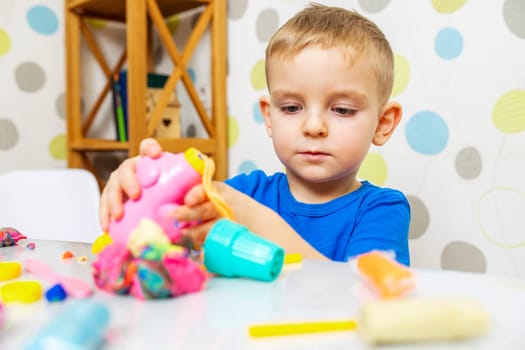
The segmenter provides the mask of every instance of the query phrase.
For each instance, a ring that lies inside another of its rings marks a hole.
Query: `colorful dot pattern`
[[[358,177],[382,186],[397,188],[406,194],[411,205],[410,247],[413,266],[504,274],[525,277],[525,246],[520,219],[525,211],[524,176],[525,168],[525,90],[523,70],[525,59],[525,2],[518,0],[491,1],[435,0],[411,3],[409,8],[402,2],[383,0],[360,0],[351,2],[320,0],[319,3],[354,8],[377,23],[392,43],[395,57],[395,78],[392,97],[403,105],[403,118],[393,137],[384,147],[372,148],[359,170]],[[64,35],[63,5],[59,2],[25,2],[6,0],[0,2],[0,154],[0,173],[15,168],[66,167],[63,45]],[[306,0],[285,0],[272,2],[237,0],[228,2],[228,92],[230,176],[262,168],[269,173],[284,170],[273,153],[271,142],[266,134],[258,100],[267,91],[264,62],[265,46],[277,28],[296,12],[309,4]],[[210,108],[209,45],[200,45],[191,59],[188,72],[197,89],[206,109]],[[103,51],[111,54],[113,47],[115,62],[126,39],[122,28],[110,22],[94,18],[87,21],[95,38],[110,38]],[[90,76],[83,85],[82,109],[85,113],[96,99],[103,77],[93,58],[86,57],[84,68]],[[182,85],[177,88],[183,111],[182,129],[185,136],[200,137],[205,135]],[[198,16],[180,14],[166,20],[179,48],[183,46]],[[105,121],[95,121],[92,132],[99,137],[112,138],[114,133],[110,101],[105,101],[101,110],[109,116]],[[94,164],[109,174],[121,161],[120,155],[108,154],[95,155]],[[171,62],[156,39],[154,61],[158,72],[171,72]]]

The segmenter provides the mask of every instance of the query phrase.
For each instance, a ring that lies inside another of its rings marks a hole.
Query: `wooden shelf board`
[[[163,138],[158,138],[157,140],[166,151],[175,152],[182,152],[191,146],[206,154],[212,154],[216,152],[215,140],[200,138],[175,138],[171,139]],[[70,148],[74,151],[84,152],[91,151],[129,151],[129,142],[125,142],[103,139],[87,138],[71,143]]]
[[[104,139],[84,138],[86,139],[75,141],[70,144],[70,148],[75,151],[127,151],[129,148],[129,144],[130,143]]]
[[[172,139],[168,139],[158,138],[157,140],[163,148],[167,151],[175,153],[185,151],[188,147],[193,147],[206,154],[210,155],[216,153],[216,145],[214,140],[201,138],[188,138]]]
[[[68,9],[82,16],[89,17],[113,20],[123,22],[125,22],[126,14],[126,0],[66,0]],[[157,0],[157,3],[162,14],[165,18],[173,15],[179,13],[199,7],[210,3],[210,0]]]

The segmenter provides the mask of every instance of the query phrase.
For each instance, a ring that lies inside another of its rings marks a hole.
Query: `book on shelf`
[[[177,138],[181,137],[180,118],[180,113],[181,105],[174,90],[168,102],[156,127],[153,136],[164,138]],[[149,121],[150,116],[156,105],[165,84],[170,76],[154,73],[148,73],[147,77],[146,104],[146,120]],[[119,75],[120,92],[123,105],[124,121],[127,126],[128,114],[127,81],[127,70],[122,70]]]
[[[119,79],[118,79],[120,91],[120,93],[123,109],[124,119],[127,126],[128,116],[128,108],[127,87],[127,76],[126,71],[121,71],[119,74]]]
[[[119,75],[115,74],[112,78],[111,86],[112,90],[112,97],[113,111],[115,120],[116,134],[116,140],[119,141],[124,142],[128,140],[127,126],[127,122],[124,111],[124,106],[122,96],[121,86],[119,80]]]

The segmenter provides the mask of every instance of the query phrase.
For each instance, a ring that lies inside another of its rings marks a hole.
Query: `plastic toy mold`
[[[143,157],[139,159],[136,165],[136,172],[138,181],[141,187],[141,196],[135,200],[128,199],[124,205],[124,216],[119,220],[110,222],[108,231],[114,242],[127,243],[130,234],[138,225],[141,219],[148,218],[156,222],[161,226],[172,242],[177,243],[181,237],[180,232],[181,227],[177,227],[167,215],[173,208],[183,203],[184,196],[193,186],[201,182],[204,165],[203,155],[194,148],[189,148],[183,153],[175,153],[163,152],[159,158]]]

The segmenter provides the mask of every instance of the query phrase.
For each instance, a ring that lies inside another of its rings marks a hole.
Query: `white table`
[[[140,301],[130,296],[116,296],[98,290],[93,297],[109,305],[111,312],[111,322],[103,349],[333,349],[370,349],[357,332],[339,332],[258,339],[251,339],[247,332],[249,325],[262,323],[354,319],[357,315],[360,300],[366,293],[347,264],[310,261],[305,261],[299,269],[285,269],[277,281],[270,283],[241,279],[212,278],[204,291],[173,299]],[[445,271],[420,270],[416,269],[417,287],[412,296],[469,296],[482,303],[490,313],[493,322],[488,335],[457,343],[435,343],[380,347],[388,349],[525,349],[525,281],[493,276]],[[17,247],[0,248],[0,260],[22,260],[29,257],[37,258],[50,264],[60,273],[80,277],[91,282],[91,265],[95,257],[89,252],[90,246],[85,244],[48,241],[34,241],[37,247],[32,251],[24,247],[26,242]],[[7,327],[0,332],[0,350],[18,349],[50,318],[63,307],[63,303],[48,303],[44,300],[27,306],[9,307],[11,318]],[[87,264],[78,263],[76,259],[68,263],[61,261],[61,253],[68,249],[77,256],[84,255],[90,259]],[[22,279],[34,279],[29,273],[23,273]]]

